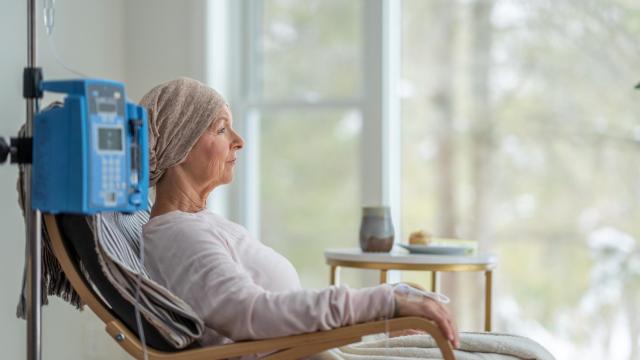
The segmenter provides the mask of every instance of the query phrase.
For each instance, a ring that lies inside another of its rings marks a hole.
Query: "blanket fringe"
[[[79,295],[74,289],[62,270],[61,266],[54,254],[46,228],[43,223],[42,232],[42,273],[41,292],[42,296],[41,305],[49,305],[48,296],[52,295],[57,296],[69,303],[77,309],[82,311],[84,304]],[[26,319],[26,307],[28,263],[28,258],[27,245],[25,245],[25,262],[23,274],[22,288],[16,310],[16,316],[22,319]],[[25,203],[24,168],[20,167],[17,183],[18,201],[24,218],[25,216]],[[24,136],[25,130],[24,124],[19,131],[19,136]]]

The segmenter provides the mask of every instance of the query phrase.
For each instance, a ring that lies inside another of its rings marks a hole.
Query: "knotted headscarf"
[[[154,187],[167,169],[184,161],[192,148],[203,133],[210,125],[218,113],[226,104],[224,98],[213,89],[196,80],[183,77],[157,86],[147,93],[139,103],[148,110],[149,136],[149,155],[150,187]]]

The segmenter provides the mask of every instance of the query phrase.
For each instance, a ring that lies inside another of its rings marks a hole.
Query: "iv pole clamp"
[[[7,144],[3,137],[0,137],[0,164],[3,164],[9,157],[11,164],[27,165],[32,163],[32,151],[33,147],[32,134],[32,130],[33,118],[35,114],[35,100],[42,98],[43,92],[40,86],[42,79],[42,72],[41,68],[35,67],[26,67],[23,72],[23,96],[27,101],[27,123],[25,137],[15,137],[10,138],[10,144]]]
[[[10,138],[10,144],[8,144],[3,137],[0,137],[0,164],[5,163],[9,159],[10,164],[16,164],[23,165],[32,163],[32,149],[33,143],[31,137],[24,137]]]

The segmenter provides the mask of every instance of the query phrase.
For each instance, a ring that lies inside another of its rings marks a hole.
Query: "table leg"
[[[490,270],[485,272],[485,331],[490,332],[492,328],[492,271]]]
[[[431,291],[433,292],[437,292],[437,281],[438,275],[437,271],[431,271]]]
[[[339,281],[339,270],[340,270],[338,266],[331,266],[330,269],[330,285],[338,285]]]
[[[380,283],[383,284],[387,282],[387,270],[385,269],[381,269],[380,272]]]

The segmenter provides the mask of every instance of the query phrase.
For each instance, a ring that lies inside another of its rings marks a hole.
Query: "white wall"
[[[57,0],[54,38],[58,52],[69,66],[92,77],[102,77],[126,82],[130,98],[137,101],[153,85],[183,75],[202,78],[203,34],[202,30],[203,1],[138,0],[134,1],[116,0]],[[15,187],[17,166],[0,165],[0,247],[0,263],[2,267],[0,275],[0,346],[2,359],[18,359],[26,357],[26,322],[15,317],[15,308],[20,288],[24,258],[24,224],[18,208]],[[101,322],[89,311],[79,312],[60,300],[52,298],[52,304],[43,308],[43,358],[48,360],[65,359],[125,359],[130,358],[107,335]],[[4,1],[0,18],[0,136],[14,136],[25,118],[25,106],[21,94],[21,70],[26,64],[26,1]],[[46,35],[42,29],[41,10],[38,8],[38,65],[43,67],[45,79],[77,77],[55,63],[46,43]]]
[[[14,190],[17,173],[16,168],[0,164],[0,231],[2,235],[0,241],[2,248],[0,252],[0,263],[3,269],[0,273],[0,324],[0,347],[3,353],[3,358],[12,359],[24,358],[26,326],[24,322],[15,318],[15,306],[20,288],[21,274],[23,262],[24,246],[22,221],[16,204],[17,198]],[[12,2],[5,2],[0,17],[0,43],[2,47],[0,51],[0,107],[2,111],[0,117],[0,135],[6,138],[10,134],[15,134],[20,123],[24,118],[25,107],[21,95],[21,65],[26,62],[26,33],[17,29],[26,29],[26,21],[23,16],[26,12],[26,6]]]
[[[190,77],[212,85],[225,96],[226,85],[225,60],[227,55],[224,51],[225,31],[226,2],[231,0],[138,0],[125,2],[126,33],[124,42],[127,85],[128,97],[137,102],[151,88],[163,82],[182,76]],[[219,213],[226,215],[227,187],[223,186],[214,190],[209,198],[208,205]],[[205,24],[207,15],[211,17],[208,26]],[[214,32],[219,36],[212,36]]]
[[[160,83],[182,76],[187,76],[204,81],[204,65],[205,41],[204,31],[205,1],[201,0],[178,1],[168,0],[138,0],[125,2],[126,34],[124,42],[126,47],[125,54],[127,82],[127,90],[131,99],[137,101],[149,90]]]

